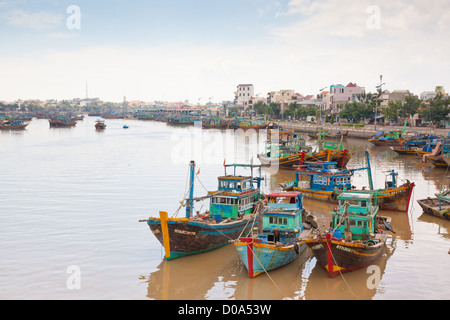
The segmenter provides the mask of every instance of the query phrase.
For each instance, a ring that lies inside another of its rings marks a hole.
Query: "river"
[[[373,146],[365,140],[349,138],[345,146],[353,154],[347,168],[366,167],[365,149],[369,150],[375,187],[382,188],[388,171],[395,169],[403,181],[407,179],[416,184],[409,213],[382,212],[392,218],[392,224],[396,231],[389,239],[384,254],[375,264],[379,271],[377,282],[366,268],[330,280],[309,251],[289,265],[250,280],[232,244],[208,253],[165,262],[163,249],[142,219],[158,216],[159,211],[176,212],[185,193],[189,160],[196,160],[199,182],[195,186],[195,196],[201,196],[217,187],[217,176],[223,174],[223,163],[258,163],[256,155],[264,149],[265,135],[261,133],[248,133],[170,126],[163,122],[106,119],[107,129],[100,131],[94,129],[96,117],[85,117],[75,128],[51,129],[46,119],[34,119],[24,132],[0,132],[1,157],[0,218],[0,299],[103,300],[274,300],[286,299],[323,300],[343,300],[448,299],[450,288],[448,269],[450,265],[450,222],[424,214],[416,201],[431,196],[449,184],[448,171],[421,164],[419,157],[399,156],[387,148]],[[279,184],[294,179],[294,171],[263,169],[263,192],[280,190]],[[326,214],[334,207],[327,203],[305,200],[305,208],[309,213]],[[355,175],[355,184],[369,186],[366,171],[358,171]],[[204,210],[208,204],[199,204],[197,210]]]

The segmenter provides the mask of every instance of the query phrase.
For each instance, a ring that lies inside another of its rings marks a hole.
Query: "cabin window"
[[[361,207],[367,207],[367,202],[365,201],[361,201]]]

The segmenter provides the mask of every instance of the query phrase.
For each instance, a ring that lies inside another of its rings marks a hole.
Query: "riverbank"
[[[274,122],[278,125],[294,128],[295,132],[302,133],[309,133],[313,132],[319,128],[327,131],[333,133],[339,132],[344,133],[348,131],[348,137],[366,139],[378,132],[383,131],[388,132],[390,131],[403,130],[403,126],[384,126],[376,125],[376,129],[374,125],[367,125],[364,127],[358,127],[342,126],[338,124],[328,124],[330,123],[320,125],[316,124],[303,123],[287,122]],[[431,132],[437,135],[446,136],[450,133],[448,129],[440,129],[424,127],[407,127],[406,132],[406,136],[413,136],[418,133],[426,133]]]

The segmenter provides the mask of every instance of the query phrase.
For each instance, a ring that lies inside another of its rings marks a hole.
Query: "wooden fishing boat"
[[[25,130],[29,123],[25,123],[24,121],[20,120],[13,120],[10,119],[6,120],[2,121],[4,122],[0,122],[0,130],[9,130],[13,131],[18,130]]]
[[[393,132],[388,132],[386,133],[382,132],[375,135],[371,137],[368,141],[376,146],[396,146],[400,147],[405,141],[401,136],[402,131],[391,131]]]
[[[293,169],[297,166],[301,164],[307,156],[310,152],[311,154],[312,148],[305,145],[303,140],[299,138],[295,138],[285,142],[271,143],[266,146],[266,150],[264,153],[257,155],[258,158],[261,164],[266,167],[272,167],[288,169]]]
[[[346,138],[348,135],[349,131],[347,131],[344,133],[339,132],[337,133],[331,133],[325,130],[321,129],[318,129],[313,132],[308,134],[309,137],[313,139],[324,139],[322,140],[331,139],[337,139]]]
[[[428,197],[427,199],[417,200],[417,201],[423,210],[423,212],[437,217],[445,219],[450,220],[450,198],[449,196],[450,192],[447,190],[439,194],[436,194],[436,198],[432,198]]]
[[[377,195],[377,202],[379,207],[383,210],[387,210],[404,212],[408,212],[413,189],[415,185],[407,180],[404,184],[398,186],[397,179],[398,174],[392,170],[388,174],[389,179],[387,179],[384,188],[374,191],[369,155],[366,150],[366,155],[368,166],[361,168],[347,170],[338,168],[337,163],[332,161],[320,162],[307,162],[296,170],[295,179],[282,185],[284,191],[298,191],[308,198],[336,203],[339,195],[351,189],[355,193]],[[363,188],[358,188],[352,184],[353,173],[360,170],[368,170],[369,189]]]
[[[291,140],[297,138],[295,131],[292,127],[283,127],[274,123],[267,128],[267,141],[276,142],[286,142]]]
[[[398,130],[387,132],[381,131],[383,132],[379,132],[374,135],[370,137],[368,141],[376,146],[394,146],[401,147],[405,142],[405,135],[407,123],[406,121],[403,128],[403,130]]]
[[[230,126],[231,120],[229,120],[210,118],[211,119],[203,120],[202,123],[202,127],[208,129],[228,129]]]
[[[438,142],[435,147],[435,149],[431,152],[424,152],[417,151],[417,155],[418,154],[423,157],[422,158],[422,163],[426,163],[427,162],[431,163],[434,167],[439,168],[447,169],[448,165],[443,156],[445,154],[449,151],[450,147],[450,145],[448,144],[443,144],[442,142]]]
[[[373,204],[371,195],[346,192],[339,196],[339,206],[335,211],[329,212],[332,216],[331,229],[327,230],[323,232],[319,230],[309,238],[305,239],[305,242],[310,248],[317,260],[317,263],[327,271],[329,277],[333,278],[343,273],[353,271],[362,268],[371,264],[382,255],[385,244],[389,231],[394,232],[393,228],[390,225],[390,217],[383,217],[378,215],[379,207],[375,204]]]
[[[390,148],[395,152],[401,155],[417,155],[417,151],[426,151],[426,146],[432,143],[438,141],[439,137],[432,134],[419,134],[409,138],[400,146],[391,146]]]
[[[193,195],[194,190],[195,162],[191,161],[190,168],[189,198],[182,201],[182,206],[186,206],[186,216],[182,218],[169,218],[167,212],[160,212],[159,218],[151,217],[147,220],[140,220],[146,222],[152,232],[164,247],[166,261],[186,256],[210,251],[228,244],[238,238],[247,236],[252,229],[258,222],[259,216],[263,208],[263,195],[260,191],[261,173],[261,166],[236,164],[225,165],[225,175],[218,177],[219,187],[217,191],[209,192],[207,196],[195,199]],[[194,201],[200,201],[210,199],[209,211],[193,215],[194,209]],[[237,175],[235,170],[241,167],[250,168],[252,173],[248,176]],[[230,166],[235,169],[233,175],[227,175],[227,170]],[[259,177],[254,177],[253,172],[255,168],[259,169]]]
[[[97,120],[95,126],[95,127],[97,130],[101,130],[106,129],[107,125],[106,125],[104,120]]]
[[[311,225],[304,233],[303,218],[306,214],[303,208],[301,194],[297,192],[289,193],[274,193],[266,195],[265,209],[262,215],[262,224],[260,224],[258,232],[251,237],[242,237],[234,243],[237,251],[241,259],[248,271],[248,276],[252,278],[269,271],[279,268],[288,264],[295,260],[302,253],[307,249],[307,245],[303,242],[299,240],[301,233],[305,238],[307,231],[312,230]]]
[[[49,119],[49,121],[50,127],[57,128],[70,127],[74,127],[78,123],[70,118],[64,117],[57,117],[59,118],[55,118]]]
[[[269,127],[271,123],[270,121],[241,121],[238,125],[237,127],[244,130],[254,129],[256,130],[261,129],[265,129]]]

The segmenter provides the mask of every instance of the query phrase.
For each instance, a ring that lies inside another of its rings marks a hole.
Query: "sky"
[[[289,89],[304,95],[316,94],[334,84],[347,84],[351,82],[366,88],[366,92],[375,92],[381,76],[384,90],[408,90],[418,95],[424,91],[433,91],[437,85],[450,89],[449,39],[450,23],[450,1],[440,0],[163,0],[94,0],[0,0],[0,100],[7,101],[34,99],[69,99],[86,97],[86,82],[89,97],[97,97],[105,101],[121,102],[125,96],[128,101],[189,101],[193,103],[219,102],[233,99],[238,84],[254,84],[256,94],[264,98],[268,92]]]

